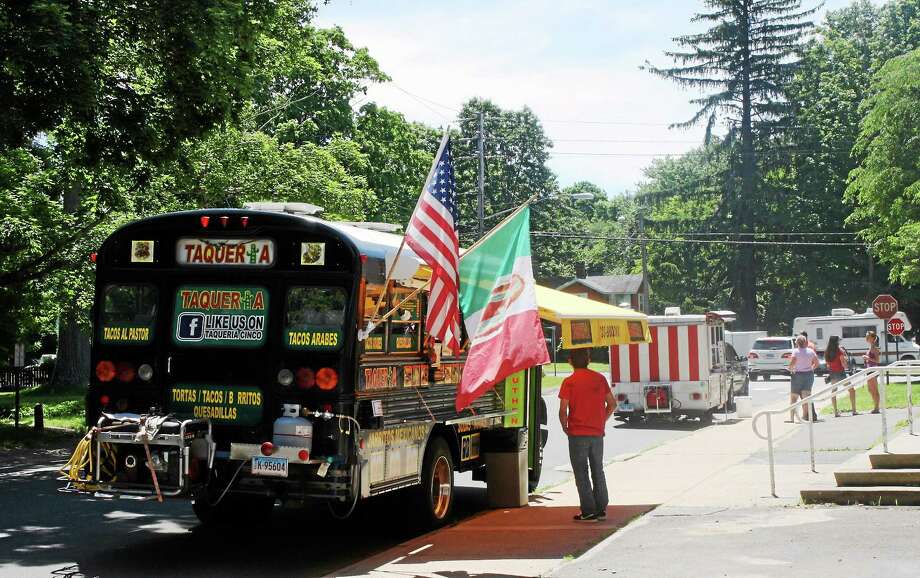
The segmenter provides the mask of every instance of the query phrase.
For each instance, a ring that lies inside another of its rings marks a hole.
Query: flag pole
[[[404,234],[401,242],[392,262],[389,267],[381,293],[377,299],[371,319],[365,333],[370,333],[371,327],[377,323],[377,316],[379,312],[381,304],[387,293],[388,289],[394,270],[405,244],[406,235]],[[449,139],[449,125],[445,130],[438,149],[434,157],[430,171],[423,185],[423,190],[418,199],[412,214],[417,210],[425,188],[430,182],[436,171],[438,160],[441,156],[446,146]]]

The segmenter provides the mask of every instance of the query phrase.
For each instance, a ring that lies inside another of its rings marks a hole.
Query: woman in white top
[[[796,339],[796,348],[793,352],[790,360],[789,369],[791,376],[791,392],[790,403],[795,403],[800,397],[804,399],[810,395],[814,380],[814,372],[819,364],[818,357],[814,350],[808,347],[807,337],[800,335]],[[807,421],[809,417],[808,404],[802,405],[803,419]],[[789,423],[793,423],[795,416],[795,410],[791,409]]]

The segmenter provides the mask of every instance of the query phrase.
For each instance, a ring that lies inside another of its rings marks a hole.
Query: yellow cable
[[[78,443],[70,459],[59,471],[73,486],[82,491],[94,491],[99,489],[99,484],[95,483],[93,454],[94,440],[94,431],[92,428]],[[116,453],[110,444],[102,443],[99,470],[109,481],[113,481],[116,462]],[[85,476],[80,476],[85,470]],[[100,475],[100,480],[104,478]]]

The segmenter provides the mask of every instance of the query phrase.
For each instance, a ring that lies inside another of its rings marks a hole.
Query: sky
[[[690,119],[695,109],[688,101],[699,94],[639,69],[648,60],[659,67],[670,64],[663,51],[675,48],[672,37],[700,31],[702,25],[690,22],[692,15],[703,8],[701,0],[553,0],[461,0],[440,2],[405,0],[333,0],[318,10],[317,26],[340,25],[355,46],[366,47],[392,81],[370,86],[366,95],[356,100],[355,106],[370,100],[402,113],[409,119],[440,128],[452,123],[462,103],[474,97],[487,98],[506,109],[530,108],[537,114],[554,145],[550,163],[562,186],[587,179],[615,196],[634,190],[643,177],[643,170],[654,158],[686,152],[703,141],[703,128],[669,129],[669,124]],[[826,11],[847,6],[851,0],[828,0],[813,20],[820,23]],[[805,7],[818,2],[805,0]]]

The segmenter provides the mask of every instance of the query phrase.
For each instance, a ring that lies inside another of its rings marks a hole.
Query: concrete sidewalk
[[[831,418],[815,425],[817,473],[811,473],[808,455],[807,425],[786,431],[777,446],[777,496],[770,496],[766,452],[761,450],[668,499],[652,513],[609,538],[578,559],[555,570],[554,576],[609,576],[613,574],[636,577],[701,576],[785,576],[796,574],[815,576],[917,576],[920,557],[915,545],[920,529],[919,507],[802,506],[798,492],[808,487],[834,487],[833,471],[840,469],[869,469],[868,451],[881,434],[879,416],[857,416],[848,420]],[[891,453],[920,453],[920,438],[903,432],[889,442]],[[880,444],[872,452],[881,452]]]
[[[900,534],[892,540],[893,546],[906,546],[915,533],[904,536],[904,527],[916,513],[908,509],[826,508],[801,506],[799,491],[806,487],[833,484],[833,472],[844,459],[860,460],[881,434],[879,415],[829,419],[814,424],[817,448],[821,449],[817,475],[809,470],[807,451],[802,459],[802,438],[807,450],[807,425],[774,421],[777,456],[777,497],[771,496],[765,443],[752,432],[750,420],[728,420],[607,466],[605,470],[612,498],[607,523],[581,524],[570,521],[579,503],[574,482],[567,482],[533,497],[529,508],[488,511],[458,524],[410,541],[334,574],[338,576],[382,576],[396,573],[414,576],[608,576],[613,573],[629,576],[781,576],[798,569],[797,562],[830,564],[826,557],[873,556],[884,544],[875,538],[886,535],[894,522]],[[882,563],[885,574],[897,575],[907,566]],[[825,575],[839,566],[836,557],[833,565],[812,568],[814,575]],[[867,527],[875,528],[875,537],[865,540],[854,537]],[[901,436],[891,451],[920,439]],[[847,538],[876,550],[853,549]],[[650,510],[640,520],[620,529],[634,517]],[[877,566],[859,566],[861,575]],[[914,549],[897,551],[901,559]],[[824,555],[808,556],[817,547]]]

